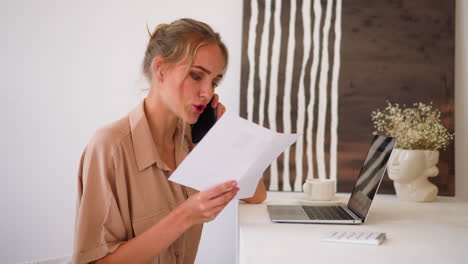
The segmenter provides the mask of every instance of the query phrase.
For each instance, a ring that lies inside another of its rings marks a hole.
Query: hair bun
[[[156,26],[153,32],[154,33],[151,33],[148,27],[148,25],[146,25],[147,31],[151,39],[152,38],[156,36],[156,35],[160,34],[167,28],[168,24],[164,24],[164,23],[162,24],[158,24],[160,25]]]
[[[212,28],[208,24],[191,19],[180,19],[168,24],[161,24],[157,25],[151,34],[147,24],[146,26],[150,39],[147,46],[142,64],[143,72],[149,81],[152,77],[152,64],[154,56],[159,56],[164,62],[166,66],[171,66],[188,57],[188,66],[189,68],[196,54],[198,48],[202,45],[211,43],[216,44],[220,47],[226,66],[228,61],[228,52],[226,47],[220,38],[218,33],[214,32]]]

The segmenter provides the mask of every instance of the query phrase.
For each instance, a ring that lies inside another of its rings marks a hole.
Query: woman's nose
[[[206,100],[210,100],[213,95],[213,89],[210,82],[210,84],[203,84],[200,88],[199,93],[199,97]]]

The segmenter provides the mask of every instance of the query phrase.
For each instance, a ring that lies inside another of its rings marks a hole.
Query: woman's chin
[[[195,124],[198,120],[199,119],[199,115],[192,115],[188,117],[186,116],[184,119],[185,122],[191,125]]]

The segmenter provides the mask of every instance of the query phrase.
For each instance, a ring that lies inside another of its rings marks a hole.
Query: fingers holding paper
[[[209,190],[202,192],[200,192],[192,196],[181,205],[182,209],[186,212],[192,223],[193,224],[199,224],[211,221],[215,219],[216,217],[236,195],[239,190],[235,181],[230,181],[217,186]]]

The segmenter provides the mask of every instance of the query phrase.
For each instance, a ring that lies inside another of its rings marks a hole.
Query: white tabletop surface
[[[457,202],[454,198],[446,197],[438,197],[433,203],[421,203],[400,201],[393,195],[377,195],[373,203],[368,217],[365,224],[361,225],[289,224],[271,222],[266,208],[266,204],[311,204],[300,200],[301,193],[281,192],[268,192],[268,199],[264,203],[256,205],[241,203],[239,207],[240,241],[240,264],[283,263],[397,263],[468,263],[468,202]],[[321,238],[334,231],[351,231],[358,232],[362,231],[385,232],[388,239],[380,246],[320,242]],[[338,194],[338,200],[346,203],[350,194]]]

